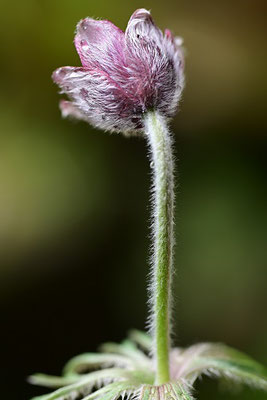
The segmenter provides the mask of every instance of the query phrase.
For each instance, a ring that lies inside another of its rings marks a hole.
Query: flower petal
[[[63,67],[59,68],[53,72],[52,77],[53,81],[62,89],[62,93],[66,93],[70,95],[78,86],[82,87],[83,82],[88,73],[84,68],[80,67],[73,67],[65,66],[67,67]]]
[[[125,33],[126,40],[130,42],[137,47],[141,46],[144,40],[153,44],[161,45],[163,37],[161,30],[155,25],[149,11],[145,9],[137,9],[132,15],[128,23]]]
[[[174,39],[169,30],[164,37],[162,32],[154,23],[148,10],[140,9],[134,13],[130,19],[125,33],[127,61],[129,65],[130,75],[134,80],[137,90],[135,91],[143,101],[145,110],[154,108],[167,117],[173,116],[176,110],[177,104],[180,98],[184,83],[181,52],[177,47]]]
[[[184,66],[184,53],[182,45],[183,45],[183,39],[180,37],[174,37],[171,31],[167,29],[165,30],[164,41],[164,46],[165,50],[172,59],[173,59],[175,68],[179,77],[179,81],[184,80],[183,76]]]
[[[89,18],[87,18],[80,21],[77,26],[77,30],[74,42],[83,66],[87,68],[101,67],[103,69],[107,71],[123,63],[124,33],[117,27],[109,21],[103,20],[96,20]]]
[[[64,101],[60,105],[63,116],[70,116],[84,120],[99,128],[113,132],[122,132],[126,134],[140,134],[143,130],[143,114],[151,109],[155,109],[167,118],[173,116],[184,85],[183,68],[183,57],[181,43],[174,38],[168,30],[164,35],[154,23],[148,10],[139,9],[130,18],[125,34],[118,28],[110,22],[105,20],[100,21],[88,18],[79,22],[75,38],[75,44],[81,59],[83,67],[78,68],[70,67],[59,68],[53,75],[53,79],[60,87],[62,92],[70,97],[71,102]]]
[[[102,70],[97,68],[90,70],[74,67],[63,67],[56,70],[53,74],[52,78],[60,87],[62,92],[68,95],[77,109],[79,109],[85,120],[96,127],[113,132],[122,132],[126,134],[140,133],[143,127],[142,118],[142,114],[138,111],[135,97],[129,93],[115,81],[111,77],[109,74]]]
[[[86,122],[86,116],[82,114],[82,113],[71,101],[61,100],[59,104],[63,119],[68,117],[80,120],[85,120]]]

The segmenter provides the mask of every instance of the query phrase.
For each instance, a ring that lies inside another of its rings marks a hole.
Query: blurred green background
[[[148,269],[149,165],[143,140],[130,139],[97,131],[84,123],[75,123],[61,119],[58,107],[59,95],[50,78],[53,69],[65,65],[81,65],[72,43],[76,21],[86,16],[108,18],[123,29],[135,8],[144,7],[152,10],[153,17],[162,29],[167,27],[184,37],[187,54],[186,74],[187,84],[180,111],[173,123],[176,140],[177,173],[178,177],[176,226],[177,230],[175,300],[175,344],[182,346],[201,341],[222,341],[245,352],[267,364],[266,280],[267,201],[266,70],[266,2],[258,0],[195,1],[191,0],[170,1],[78,0],[27,0],[14,2],[2,0],[0,20],[1,39],[0,146],[0,279],[2,366],[1,398],[25,400],[44,391],[26,384],[26,376],[36,371],[58,373],[69,358],[81,352],[93,351],[105,340],[122,340],[130,327],[144,329],[147,314],[146,288]],[[233,395],[205,377],[197,386],[197,399],[265,399],[265,394],[247,389]]]

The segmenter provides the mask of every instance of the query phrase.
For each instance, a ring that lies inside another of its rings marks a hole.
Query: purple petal
[[[71,101],[65,101],[61,103],[63,116],[73,116],[80,119],[84,119],[95,126],[106,130],[128,133],[136,133],[141,131],[143,126],[143,113],[151,109],[156,109],[168,118],[174,114],[184,84],[183,71],[183,53],[180,40],[173,37],[170,31],[166,30],[164,35],[154,23],[148,11],[144,9],[138,9],[130,19],[125,34],[109,21],[98,21],[87,17],[78,24],[75,39],[75,45],[80,56],[83,67],[61,67],[53,73],[53,80],[61,87],[61,92],[67,94]]]
[[[67,67],[63,67],[59,68],[53,72],[52,77],[53,81],[61,88],[61,92],[70,95],[72,98],[75,94],[75,90],[76,91],[78,87],[82,87],[84,79],[87,74],[87,72],[84,68],[80,67],[73,67],[65,66]]]
[[[100,67],[107,71],[123,63],[124,33],[111,22],[104,20],[96,20],[88,18],[80,21],[77,26],[77,32],[75,38],[75,45],[83,66],[86,68]]]
[[[169,117],[174,114],[181,92],[182,85],[182,78],[180,64],[180,58],[170,31],[164,36],[160,29],[154,23],[148,11],[144,9],[139,9],[134,13],[130,19],[125,33],[127,54],[127,62],[129,63],[130,75],[134,80],[136,87],[140,89],[139,99],[143,99],[144,109],[156,108],[165,115]],[[138,89],[135,93],[139,94]]]
[[[154,23],[149,11],[145,9],[139,9],[134,12],[129,21],[125,32],[126,40],[128,41],[133,45],[137,47],[142,46],[143,41],[152,44],[156,44],[160,47],[163,39],[163,35],[161,31]]]
[[[173,34],[172,33],[169,29],[165,29],[165,35],[164,35],[166,39],[172,42],[173,42],[174,38]]]
[[[181,84],[181,79],[183,79],[184,78],[180,75],[183,75],[184,63],[184,54],[182,45],[184,40],[180,37],[174,37],[171,31],[167,29],[166,28],[165,32],[163,44],[165,53],[173,60],[173,64],[177,74],[178,79]]]
[[[79,110],[77,106],[75,106],[73,102],[64,100],[61,100],[59,104],[59,105],[62,115],[63,118],[69,117],[80,120],[84,120],[87,121],[87,119],[85,115]]]
[[[63,67],[56,70],[53,74],[52,78],[60,87],[63,93],[67,94],[73,102],[64,102],[61,106],[64,115],[70,114],[77,117],[76,109],[80,112],[83,119],[97,127],[114,132],[133,133],[142,130],[142,116],[140,112],[137,112],[138,108],[138,103],[135,97],[126,93],[125,88],[123,88],[106,73],[98,68],[88,70],[88,69],[72,67]]]

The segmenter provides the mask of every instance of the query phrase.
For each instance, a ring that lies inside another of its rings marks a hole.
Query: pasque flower
[[[63,116],[72,116],[86,121],[105,130],[121,132],[126,134],[143,133],[148,143],[152,172],[152,248],[149,290],[150,299],[149,335],[133,330],[128,339],[120,344],[108,343],[102,346],[101,353],[87,353],[76,357],[68,362],[61,377],[56,377],[39,374],[30,377],[32,383],[58,389],[51,393],[34,399],[37,400],[116,400],[125,398],[129,400],[193,400],[192,389],[196,380],[203,374],[226,378],[267,390],[267,369],[247,356],[222,344],[202,343],[193,345],[186,349],[172,347],[171,339],[171,302],[173,263],[174,231],[174,162],[172,154],[172,146],[173,140],[168,128],[168,120],[174,113],[184,84],[183,69],[183,56],[180,39],[175,39],[168,30],[164,35],[154,24],[148,11],[141,9],[135,12],[130,19],[125,34],[108,21],[99,21],[87,18],[78,23],[75,44],[81,59],[82,67],[63,67],[55,71],[52,78],[71,99],[60,102]]]
[[[167,29],[164,35],[153,21],[149,12],[144,9],[139,9],[133,13],[128,23],[125,33],[108,21],[85,18],[78,23],[74,42],[83,67],[60,67],[53,74],[53,79],[60,87],[62,92],[68,95],[70,101],[62,100],[60,106],[63,116],[70,116],[84,120],[95,126],[108,131],[130,134],[143,132],[143,114],[148,111],[155,110],[168,118],[174,115],[184,84],[183,69],[184,65],[181,39],[173,37],[172,33]]]

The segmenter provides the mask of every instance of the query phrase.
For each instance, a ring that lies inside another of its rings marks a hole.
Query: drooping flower
[[[71,116],[75,118],[84,120],[96,127],[113,132],[121,132],[125,134],[143,133],[143,116],[145,112],[154,110],[168,118],[174,115],[184,85],[182,39],[173,37],[170,31],[166,30],[164,35],[154,23],[149,12],[144,9],[139,9],[133,13],[128,23],[125,33],[108,21],[88,18],[81,20],[78,24],[74,42],[83,67],[60,67],[53,74],[53,80],[61,87],[61,92],[68,95],[70,101],[62,100],[59,104],[64,117]]]
[[[245,383],[267,391],[267,369],[246,355],[221,344],[201,343],[185,348],[173,348],[170,339],[171,280],[173,264],[174,222],[174,164],[172,154],[172,139],[166,120],[173,115],[183,87],[183,58],[180,40],[174,39],[170,32],[166,31],[164,35],[154,24],[148,11],[142,9],[136,11],[130,19],[125,34],[108,21],[98,21],[87,18],[78,24],[75,44],[82,62],[82,67],[63,67],[54,72],[53,78],[70,100],[61,102],[61,108],[64,116],[71,115],[79,119],[83,119],[95,126],[112,131],[119,131],[127,134],[146,132],[153,172],[153,249],[150,290],[151,298],[150,331],[149,335],[136,331],[131,332],[129,338],[120,344],[108,343],[102,346],[101,353],[86,353],[78,356],[68,362],[61,377],[38,374],[31,377],[30,381],[34,384],[55,388],[55,392],[32,399],[37,400],[116,400],[120,399],[135,400],[193,400],[192,391],[195,381],[203,374]]]

